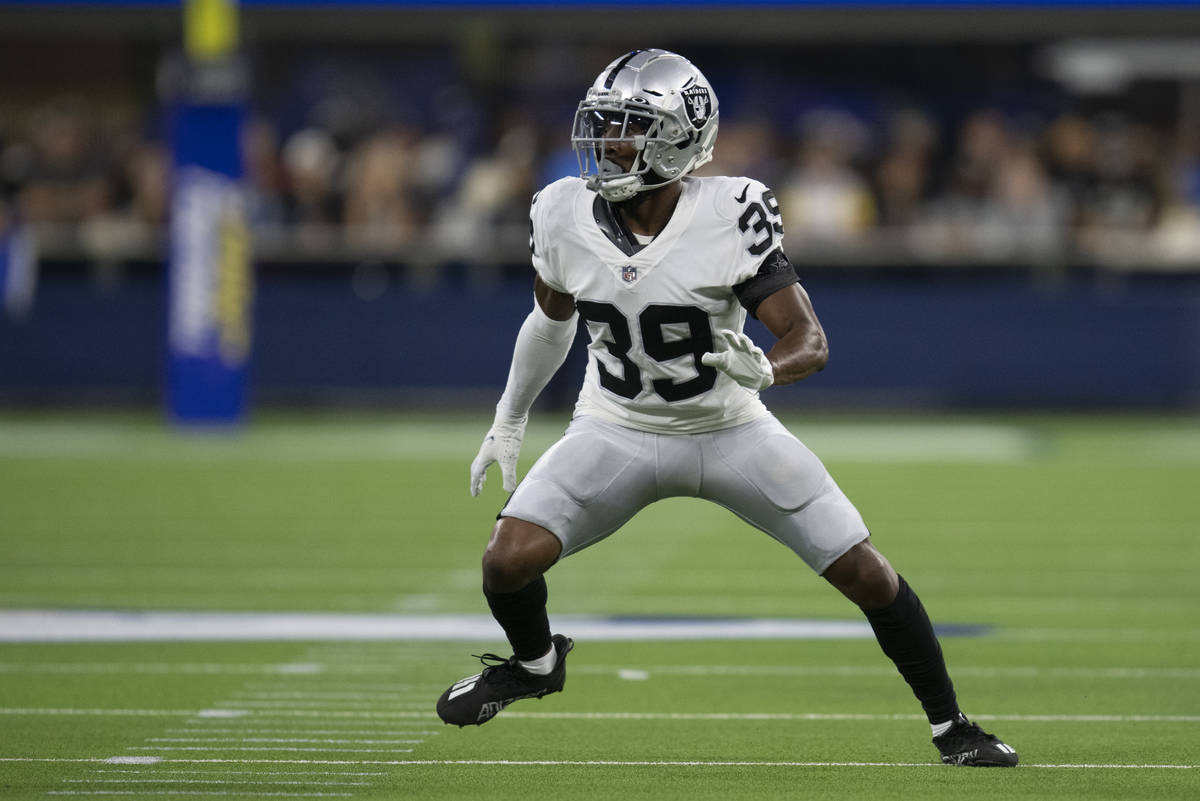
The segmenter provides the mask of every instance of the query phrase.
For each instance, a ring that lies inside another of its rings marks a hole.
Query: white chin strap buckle
[[[596,189],[600,195],[610,202],[619,202],[633,197],[641,188],[643,184],[641,176],[633,175],[610,179],[598,178]]]

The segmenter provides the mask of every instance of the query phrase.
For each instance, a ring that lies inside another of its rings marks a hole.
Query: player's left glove
[[[714,343],[716,350],[702,355],[701,360],[703,364],[721,370],[743,386],[756,391],[767,388],[774,383],[773,369],[764,352],[746,334],[723,329],[718,332]]]
[[[518,422],[495,422],[487,434],[470,468],[470,491],[472,496],[478,496],[485,481],[487,468],[492,464],[498,462],[501,470],[502,484],[505,491],[512,492],[516,485],[516,468],[526,426],[527,418],[523,418]]]

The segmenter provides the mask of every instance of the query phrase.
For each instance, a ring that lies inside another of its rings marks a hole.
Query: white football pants
[[[587,547],[615,532],[645,506],[667,497],[698,497],[717,503],[795,551],[818,575],[869,533],[861,517],[818,458],[770,413],[753,421],[727,429],[698,434],[654,434],[583,416],[572,421],[563,437],[538,460],[500,513],[545,527],[562,542],[564,557]]]

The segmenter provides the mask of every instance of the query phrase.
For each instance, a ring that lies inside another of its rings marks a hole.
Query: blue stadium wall
[[[1030,407],[1194,409],[1200,407],[1200,276],[1074,274],[1052,282],[1034,280],[1024,271],[960,274],[942,271],[916,276],[846,270],[817,272],[804,279],[831,341],[831,361],[826,371],[798,385],[770,391],[772,405],[915,407]],[[484,283],[450,276],[433,286],[419,287],[397,273],[368,300],[357,291],[349,269],[275,268],[260,273],[250,387],[252,403],[377,403],[401,406],[493,405],[506,377],[512,340],[533,299],[528,275]],[[165,307],[162,274],[149,268],[114,281],[90,280],[77,265],[43,274],[31,316],[19,323],[0,316],[0,401],[11,403],[160,402],[163,392]],[[582,380],[584,356],[578,339],[573,356],[544,395],[543,406],[567,406]],[[759,339],[763,329],[752,321],[751,333]]]

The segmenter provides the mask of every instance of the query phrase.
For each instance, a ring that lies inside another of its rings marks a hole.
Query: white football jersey
[[[553,289],[573,296],[591,337],[586,375],[575,411],[634,428],[659,433],[698,433],[739,425],[767,413],[756,392],[745,388],[723,373],[701,363],[701,355],[714,349],[714,334],[722,328],[741,332],[747,314],[732,287],[755,277],[767,257],[781,247],[783,230],[774,196],[763,184],[748,178],[690,177],[681,180],[682,194],[667,226],[652,242],[630,256],[602,231],[596,194],[577,178],[563,178],[536,194],[531,211],[533,266],[542,280]]]

